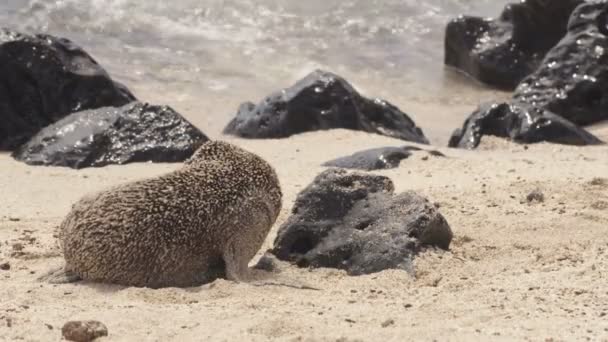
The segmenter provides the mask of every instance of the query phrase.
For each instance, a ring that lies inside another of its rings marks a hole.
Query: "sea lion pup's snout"
[[[53,273],[51,277],[57,282],[73,281],[78,278],[91,281],[143,287],[194,286],[211,281],[223,273],[230,280],[247,280],[249,271],[247,264],[260,248],[280,212],[282,195],[277,175],[272,167],[259,156],[226,142],[212,141],[203,144],[181,169],[158,177],[127,183],[87,196],[77,203],[61,224],[59,237],[66,264],[61,274]],[[225,265],[225,270],[218,270],[216,265]]]

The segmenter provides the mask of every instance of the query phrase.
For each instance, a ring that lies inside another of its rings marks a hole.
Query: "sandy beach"
[[[477,152],[433,147],[448,156],[444,158],[417,153],[402,162],[400,168],[376,172],[392,178],[397,191],[414,190],[438,204],[455,235],[449,251],[427,250],[415,259],[415,277],[396,270],[352,278],[342,271],[329,269],[302,269],[280,262],[279,272],[266,275],[268,281],[306,284],[320,289],[316,291],[269,285],[261,286],[220,280],[196,288],[145,289],[87,283],[53,285],[37,281],[38,276],[63,262],[53,233],[74,202],[86,193],[127,181],[158,175],[179,168],[179,164],[136,164],[79,170],[51,167],[31,167],[13,160],[8,154],[0,154],[0,194],[0,264],[7,262],[11,269],[0,270],[0,339],[8,341],[60,341],[62,325],[69,320],[97,319],[107,325],[110,335],[99,341],[392,341],[415,340],[429,341],[514,340],[550,341],[567,340],[608,341],[608,169],[608,146],[576,147],[543,143],[525,146],[486,136]],[[287,218],[296,195],[323,169],[320,163],[367,148],[404,145],[403,141],[346,129],[302,134],[279,140],[246,140],[217,136],[262,156],[276,168],[284,193],[284,207],[259,256],[272,244],[277,229]],[[544,203],[527,203],[526,196],[535,189],[545,195]],[[608,139],[608,125],[600,125],[590,130],[600,138]]]
[[[55,232],[73,204],[86,194],[127,182],[156,176],[181,168],[181,163],[137,163],[76,170],[62,167],[29,166],[12,158],[9,152],[0,152],[0,341],[61,341],[63,324],[73,320],[95,320],[107,325],[108,335],[96,341],[489,341],[608,341],[608,144],[581,147],[544,143],[524,145],[485,135],[475,151],[446,148],[451,135],[481,103],[510,101],[514,92],[497,90],[446,67],[446,24],[461,14],[485,17],[519,18],[523,15],[501,14],[507,0],[354,0],[350,1],[216,0],[139,1],[133,0],[4,0],[0,2],[0,23],[17,32],[44,33],[67,38],[93,56],[111,77],[127,86],[141,102],[171,107],[213,140],[226,140],[264,158],[277,170],[283,194],[283,209],[251,266],[271,248],[279,227],[289,218],[295,198],[324,168],[323,162],[372,148],[409,145],[444,153],[444,157],[416,151],[396,169],[372,172],[391,178],[397,193],[412,190],[434,202],[455,233],[449,250],[427,249],[415,257],[413,274],[398,269],[356,277],[336,269],[308,269],[277,261],[275,272],[256,271],[259,282],[234,282],[221,279],[198,287],[150,289],[85,282],[58,285],[38,280],[41,275],[64,264]],[[269,95],[293,84],[317,68],[343,76],[364,97],[385,99],[405,112],[423,131],[431,145],[420,145],[363,132],[338,129],[300,134],[283,139],[247,140],[221,134],[244,100],[257,103]],[[604,87],[581,86],[571,95],[575,111],[594,110],[588,122],[605,121],[585,129],[608,143]],[[586,74],[564,67],[572,81],[606,82],[604,52],[608,42],[598,38],[602,43],[578,55],[584,60],[594,54],[602,70]],[[23,106],[27,117],[37,97],[27,77],[22,95],[13,84],[0,83],[6,98]],[[533,1],[529,30],[548,29],[545,24],[555,19],[546,1]],[[510,60],[490,53],[483,60],[498,60],[497,69],[511,69]],[[605,37],[606,8],[591,24]],[[81,88],[70,82],[62,85],[45,77],[49,90]],[[529,48],[546,42],[545,33],[532,32]],[[505,42],[500,21],[497,40],[490,40],[488,46]],[[543,193],[543,201],[529,201],[529,193]],[[584,48],[589,34],[571,40]],[[0,71],[12,71],[12,54]],[[565,100],[563,92],[543,96]]]

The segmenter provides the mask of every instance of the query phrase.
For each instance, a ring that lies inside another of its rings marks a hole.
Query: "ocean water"
[[[256,102],[270,92],[286,87],[316,68],[335,72],[343,76],[366,96],[383,98],[397,105],[419,124],[433,143],[445,145],[450,134],[479,103],[505,97],[506,94],[489,90],[443,66],[443,39],[445,24],[459,14],[497,16],[507,0],[226,0],[1,0],[0,5],[0,25],[30,33],[42,32],[67,37],[83,47],[118,80],[122,81],[142,100],[154,103],[171,105],[213,138],[219,137],[223,127],[234,114],[239,103],[248,100]]]

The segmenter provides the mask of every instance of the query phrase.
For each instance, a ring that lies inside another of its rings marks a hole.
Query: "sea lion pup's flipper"
[[[63,284],[74,283],[83,280],[81,277],[72,271],[67,269],[65,266],[60,266],[62,267],[55,268],[49,271],[38,278],[38,280],[44,282],[48,282],[52,284]]]
[[[257,268],[249,269],[248,264],[248,260],[238,249],[234,249],[236,244],[228,244],[228,245],[224,252],[224,260],[226,267],[226,278],[237,283],[241,282],[245,282],[250,285],[255,286],[276,286],[307,290],[322,290],[306,284],[298,282],[285,282],[284,280],[278,281],[271,280],[276,274],[269,270],[264,270]]]
[[[250,281],[252,277],[248,267],[249,257],[242,252],[238,243],[240,239],[234,238],[226,246],[223,252],[223,257],[225,265],[225,274],[227,279],[238,283],[242,281],[245,282]]]

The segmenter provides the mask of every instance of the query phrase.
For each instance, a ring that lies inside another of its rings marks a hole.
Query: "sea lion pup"
[[[248,263],[261,247],[281,208],[282,195],[278,179],[272,167],[260,157],[226,142],[214,141],[202,145],[181,169],[161,176],[120,185],[85,197],[76,203],[60,226],[59,238],[66,264],[62,270],[49,273],[45,279],[55,283],[70,282],[82,279],[90,281],[151,288],[197,286],[223,276],[230,280],[248,280]]]

